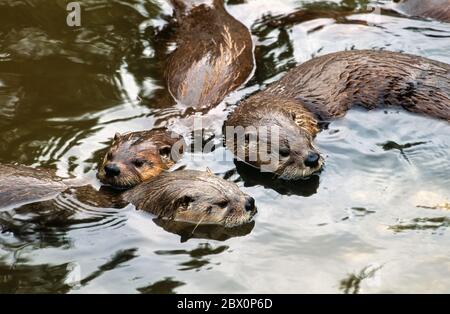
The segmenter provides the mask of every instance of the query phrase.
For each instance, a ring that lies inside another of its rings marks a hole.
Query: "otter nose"
[[[115,164],[110,163],[106,165],[105,164],[104,168],[106,176],[111,177],[115,177],[119,175],[120,175],[120,168]]]
[[[305,166],[310,167],[317,167],[319,163],[320,157],[320,156],[318,153],[314,152],[310,152],[306,158],[305,158],[304,162]]]
[[[255,208],[255,200],[254,198],[249,196],[249,197],[246,198],[245,210],[248,211],[253,211]]]

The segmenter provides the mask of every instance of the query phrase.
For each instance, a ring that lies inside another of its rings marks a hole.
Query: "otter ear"
[[[114,139],[115,141],[119,140],[119,139],[121,136],[121,134],[117,132],[116,134],[115,132]]]
[[[214,174],[209,167],[206,167],[206,170],[207,174],[211,175],[215,175]]]

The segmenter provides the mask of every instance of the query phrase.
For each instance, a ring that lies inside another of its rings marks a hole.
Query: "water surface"
[[[190,237],[189,231],[178,232],[129,206],[123,209],[101,208],[81,202],[74,193],[62,196],[46,211],[13,210],[0,212],[0,292],[53,292],[66,293],[121,292],[126,293],[297,292],[368,293],[395,292],[450,292],[450,210],[450,124],[393,109],[369,112],[353,109],[345,118],[335,121],[318,136],[318,144],[326,157],[326,167],[320,175],[291,185],[278,182],[228,161],[216,161],[214,153],[193,161],[189,153],[179,165],[202,170],[208,167],[217,174],[237,182],[243,191],[256,198],[259,210],[255,223],[239,234],[217,237],[214,230],[202,230],[203,238]],[[60,176],[84,178],[96,188],[100,186],[95,178],[97,164],[114,133],[148,129],[162,124],[172,108],[160,108],[158,101],[165,93],[162,65],[171,48],[168,23],[172,11],[167,4],[149,0],[108,1],[104,0],[83,1],[82,28],[68,28],[65,24],[65,1],[7,0],[0,4],[0,161],[55,168]],[[249,0],[228,2],[228,11],[248,27],[253,35],[257,68],[253,78],[210,113],[216,117],[214,126],[218,131],[226,115],[239,100],[279,78],[290,68],[315,56],[347,49],[381,49],[406,52],[450,63],[450,25],[433,21],[409,18],[384,10],[381,15],[372,13],[366,6],[380,1],[352,1]],[[215,152],[226,153],[222,147]]]

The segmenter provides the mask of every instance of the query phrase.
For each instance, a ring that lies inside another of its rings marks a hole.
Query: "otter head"
[[[247,103],[240,107],[229,117],[226,126],[233,126],[235,133],[239,133],[236,128],[243,127],[244,141],[239,144],[239,140],[236,141],[236,135],[232,139],[235,143],[229,144],[230,135],[226,135],[227,139],[227,147],[234,147],[233,151],[238,159],[258,168],[265,172],[274,172],[280,179],[289,180],[296,180],[310,176],[321,169],[324,162],[323,158],[313,142],[315,136],[318,132],[317,122],[312,115],[300,104],[291,100],[277,99],[275,104],[259,99],[250,98]],[[226,134],[232,130],[225,130]]]
[[[130,188],[159,174],[172,166],[182,152],[184,145],[181,137],[164,129],[154,129],[150,131],[133,132],[121,135],[116,133],[112,144],[105,156],[98,172],[98,177],[102,183],[121,189]],[[178,143],[181,143],[178,148],[173,146]]]
[[[124,200],[134,204],[137,209],[146,211],[165,219],[196,224],[203,224],[220,225],[224,227],[235,227],[250,222],[256,212],[255,199],[245,194],[234,184],[207,172],[185,170],[172,172],[166,172],[124,193]]]

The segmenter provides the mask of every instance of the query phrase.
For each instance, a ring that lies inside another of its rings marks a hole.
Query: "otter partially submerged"
[[[99,168],[98,177],[102,183],[116,188],[123,189],[130,188],[153,177],[170,168],[181,156],[183,152],[184,144],[183,138],[179,135],[164,128],[159,128],[148,131],[131,132],[122,135],[117,133],[114,138],[113,142],[104,157],[102,163]]]
[[[431,18],[446,22],[450,22],[450,0],[395,0],[398,4],[395,8],[409,15],[416,16]]]
[[[184,109],[191,108],[195,110],[208,109],[218,104],[232,91],[236,89],[246,81],[253,69],[253,46],[250,32],[245,26],[228,14],[222,0],[171,0],[177,21],[176,40],[176,48],[169,57],[166,67],[166,77],[167,87],[173,97]],[[182,137],[165,129],[155,129],[153,130],[129,133],[122,135],[116,135],[112,144],[99,167],[98,176],[102,183],[121,189],[130,188],[153,177],[172,166],[176,160],[183,152],[180,148],[184,146]],[[174,144],[180,144],[173,150]]]
[[[369,109],[388,106],[400,106],[411,112],[420,113],[433,117],[450,121],[450,65],[413,55],[382,51],[346,51],[315,58],[291,70],[280,80],[270,85],[266,90],[258,92],[241,103],[225,122],[225,126],[234,129],[240,126],[245,128],[245,141],[241,144],[231,136],[227,135],[226,142],[227,147],[234,152],[237,158],[259,168],[270,162],[272,166],[269,170],[284,179],[297,179],[308,176],[322,168],[323,160],[313,143],[314,138],[320,130],[320,124],[328,122],[333,118],[342,117],[352,106],[360,106]],[[249,152],[258,148],[255,143],[255,130],[265,126],[274,133],[279,132],[275,140],[266,134],[257,134],[259,144],[266,144],[271,153],[270,160],[263,162],[260,155],[266,151],[257,151],[257,158],[249,160]]]
[[[170,0],[174,8],[177,21],[176,40],[176,49],[169,57],[166,68],[166,78],[168,89],[176,101],[186,108],[190,107],[197,110],[212,107],[220,103],[229,93],[237,88],[247,80],[252,72],[254,66],[253,55],[253,44],[249,30],[241,23],[228,14],[224,6],[223,0]]]
[[[123,199],[135,205],[137,209],[146,211],[161,217],[165,217],[171,220],[194,223],[211,224],[233,227],[249,222],[256,212],[255,199],[241,192],[235,184],[206,172],[190,170],[183,171],[166,172],[124,193]]]
[[[61,178],[57,177],[53,171],[44,169],[36,169],[22,166],[8,165],[0,165],[0,208],[7,208],[13,206],[19,206],[23,204],[49,199],[54,197],[63,191],[67,189],[67,185]]]
[[[234,184],[207,172],[185,170],[173,172],[166,172],[122,194],[113,197],[109,194],[86,192],[85,186],[73,187],[69,181],[65,181],[52,174],[50,171],[22,166],[6,165],[0,165],[0,209],[5,210],[43,201],[47,201],[68,190],[79,195],[79,197],[93,198],[79,200],[92,204],[115,207],[119,204],[127,204],[132,203],[138,209],[154,214],[159,218],[196,224],[206,224],[219,225],[225,227],[234,227],[250,222],[256,211],[255,202],[253,198],[245,194]],[[78,188],[83,193],[75,193]],[[96,203],[96,199],[102,200]]]

